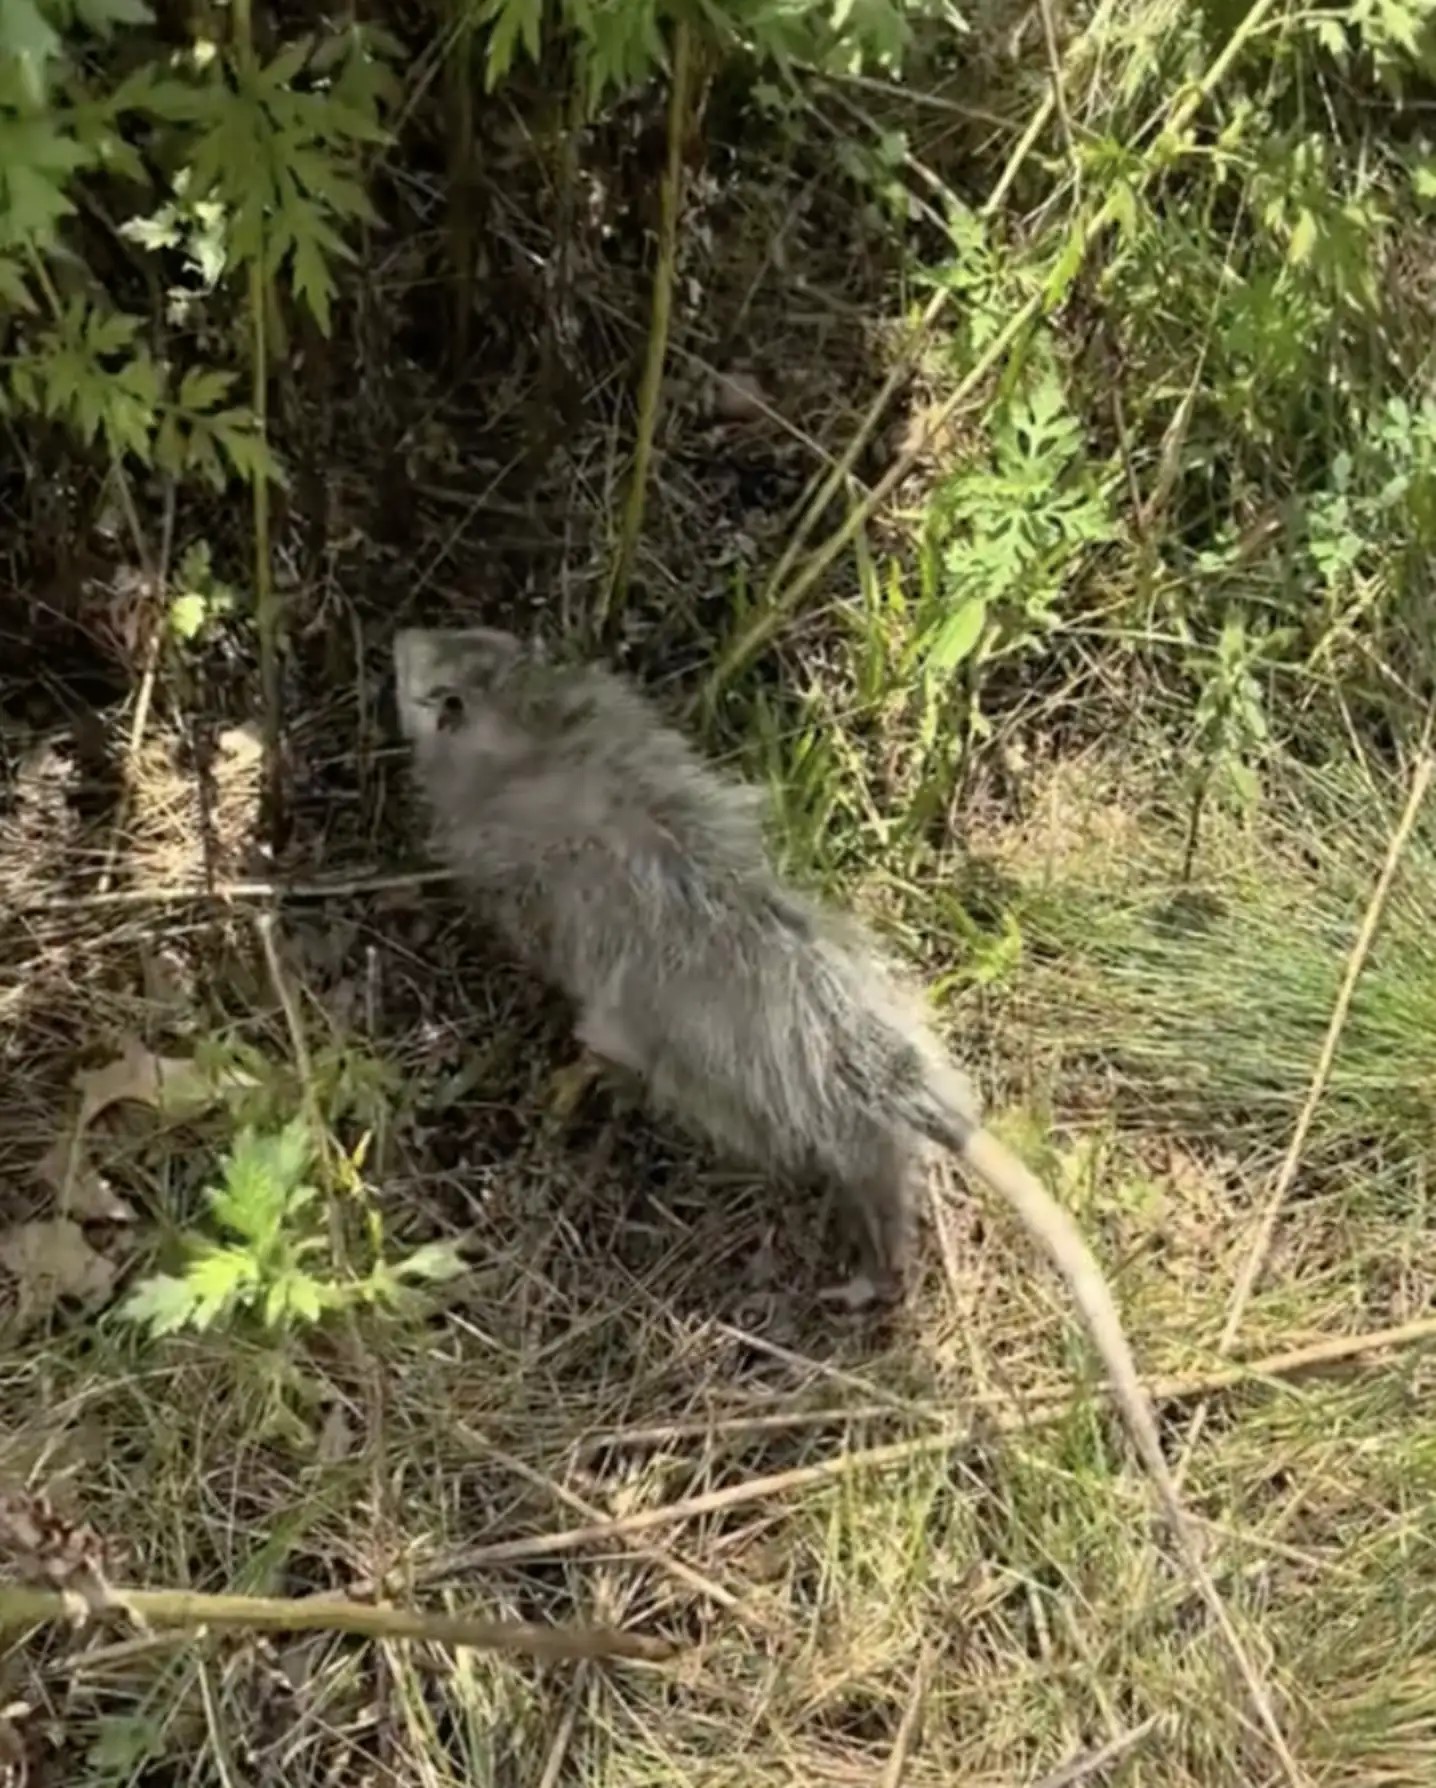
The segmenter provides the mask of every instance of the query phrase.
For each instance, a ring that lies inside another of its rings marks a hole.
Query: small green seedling
[[[331,1311],[360,1304],[397,1303],[410,1281],[443,1282],[463,1271],[463,1262],[453,1243],[428,1243],[393,1264],[379,1259],[361,1276],[336,1271],[330,1254],[326,1202],[318,1186],[315,1135],[309,1121],[297,1117],[276,1131],[247,1126],[240,1131],[224,1164],[223,1181],[206,1192],[209,1214],[221,1235],[187,1235],[190,1258],[182,1274],[156,1274],[140,1282],[121,1308],[122,1317],[146,1325],[153,1337],[188,1328],[208,1330],[242,1312],[254,1312],[267,1330],[313,1324]],[[345,1167],[357,1174],[363,1146]]]

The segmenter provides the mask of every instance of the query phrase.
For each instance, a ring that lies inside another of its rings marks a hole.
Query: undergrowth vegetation
[[[1436,1077],[1436,811],[1401,819],[1436,697],[1436,5],[1086,0],[1074,7],[806,0],[444,0],[435,8],[157,7],[140,0],[0,0],[0,422],[5,430],[0,975],[3,1022],[0,1617],[7,1629],[0,1768],[31,1784],[793,1784],[1425,1784],[1436,1771],[1436,1455],[1427,1418],[1436,1305],[1429,1163]],[[1001,1130],[1056,1188],[1109,1268],[1226,1606],[1265,1681],[1294,1765],[1275,1752],[1162,1531],[1063,1293],[989,1201],[940,1181],[922,1282],[891,1325],[833,1307],[826,1210],[750,1180],[564,1074],[567,1018],[424,873],[386,691],[393,630],[426,617],[542,629],[614,656],[771,795],[775,849],[797,873],[859,905],[921,971]],[[526,1624],[395,1637],[394,1607]],[[620,1662],[613,1633],[679,1656]],[[122,1586],[162,1597],[146,1631]]]

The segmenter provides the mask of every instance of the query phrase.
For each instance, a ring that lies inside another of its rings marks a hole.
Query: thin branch
[[[678,1654],[672,1643],[620,1629],[511,1622],[460,1615],[439,1614],[326,1598],[283,1598],[105,1586],[90,1593],[7,1584],[0,1587],[0,1629],[74,1619],[82,1607],[87,1615],[128,1614],[142,1624],[240,1628],[277,1632],[330,1631],[384,1640],[417,1640],[482,1650],[518,1653],[551,1660],[609,1658],[662,1663]]]
[[[637,431],[629,486],[615,561],[596,616],[596,627],[602,630],[624,602],[641,531],[667,355],[683,183],[683,151],[691,106],[692,68],[694,56],[693,30],[688,20],[679,17],[673,27],[673,59],[667,126],[667,161],[660,196],[660,228],[652,291],[652,306],[646,358],[640,390]]]

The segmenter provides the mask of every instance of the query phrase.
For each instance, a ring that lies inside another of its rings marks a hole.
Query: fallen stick
[[[125,1613],[146,1626],[228,1627],[286,1632],[322,1630],[388,1640],[420,1640],[481,1650],[520,1653],[547,1660],[615,1658],[659,1663],[674,1657],[677,1648],[666,1641],[618,1629],[538,1624],[424,1612],[335,1599],[266,1597],[88,1584],[66,1590],[18,1585],[0,1586],[0,1628]]]

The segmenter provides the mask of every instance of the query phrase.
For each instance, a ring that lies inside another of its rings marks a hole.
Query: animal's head
[[[403,735],[417,748],[431,748],[440,738],[457,739],[476,719],[501,712],[506,705],[505,692],[529,653],[520,637],[498,629],[407,628],[396,633],[393,647],[398,714]]]

